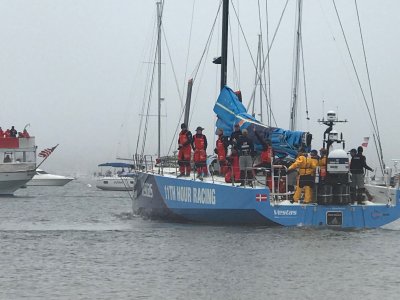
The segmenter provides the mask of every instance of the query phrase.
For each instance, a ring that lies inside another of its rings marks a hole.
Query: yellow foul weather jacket
[[[289,170],[298,169],[298,171],[300,176],[307,175],[314,175],[315,169],[316,169],[318,165],[318,161],[314,159],[307,157],[303,156],[299,156],[296,160],[288,169]]]

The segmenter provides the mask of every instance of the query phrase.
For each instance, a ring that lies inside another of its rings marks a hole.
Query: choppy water
[[[131,215],[131,202],[125,192],[108,192],[97,190],[92,182],[78,180],[60,188],[47,188],[31,187],[18,191],[13,198],[0,198],[0,299],[243,299],[377,299],[400,299],[400,221],[384,229],[359,231],[316,230],[297,228],[262,228],[210,226],[168,223],[145,220]]]

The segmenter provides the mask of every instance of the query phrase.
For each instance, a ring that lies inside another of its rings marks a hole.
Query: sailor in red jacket
[[[263,148],[260,157],[260,163],[255,166],[258,167],[262,167],[270,169],[271,168],[271,164],[273,153],[271,142],[270,140],[265,140],[254,128],[254,132],[256,137]]]
[[[199,126],[196,130],[196,134],[193,137],[194,160],[198,175],[197,175],[200,180],[202,180],[205,175],[206,177],[207,173],[207,167],[206,163],[207,157],[206,151],[207,147],[207,140],[206,136],[202,134],[203,128]]]
[[[218,138],[216,142],[216,147],[214,151],[217,155],[219,164],[220,166],[220,175],[225,176],[226,173],[228,169],[226,158],[228,145],[229,145],[229,141],[228,137],[224,136],[223,131],[223,129],[219,128],[218,127],[217,132]]]
[[[225,182],[229,183],[234,182],[240,182],[240,174],[239,157],[237,151],[233,148],[229,157],[227,157],[228,165],[228,169],[225,175]]]
[[[186,123],[182,123],[181,126],[181,132],[179,133],[178,142],[178,163],[180,171],[180,175],[178,176],[190,176],[191,168],[191,149],[193,141],[192,135],[190,131],[188,131]]]

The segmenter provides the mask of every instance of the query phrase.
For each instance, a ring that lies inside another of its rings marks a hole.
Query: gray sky
[[[134,152],[138,132],[139,116],[146,84],[149,64],[153,56],[152,46],[155,17],[155,1],[123,0],[62,1],[58,0],[1,0],[0,5],[0,95],[1,99],[0,124],[4,129],[14,124],[19,131],[30,122],[29,132],[36,136],[39,150],[60,143],[59,147],[43,166],[46,170],[67,173],[95,171],[98,163],[114,160],[116,156],[128,156]],[[321,147],[321,133],[324,128],[315,121],[322,116],[322,100],[326,101],[324,110],[337,109],[340,116],[350,121],[339,128],[344,132],[348,148],[358,147],[364,136],[372,136],[372,130],[338,25],[331,0],[305,0],[304,5],[303,41],[310,121],[305,120],[305,104],[302,98],[299,110],[299,129],[314,133],[314,148]],[[400,2],[393,0],[376,1],[364,0],[358,2],[385,157],[387,162],[392,158],[399,158],[400,141],[396,137],[400,107],[397,98],[400,94],[399,75],[399,20]],[[187,1],[165,0],[164,28],[181,91],[200,58],[219,4],[218,0]],[[292,70],[294,15],[295,1],[291,0],[271,52],[271,82],[272,104],[278,126],[288,129]],[[214,141],[213,135],[215,118],[212,109],[218,93],[219,71],[210,61],[219,54],[219,21],[204,67],[200,71],[194,86],[194,112],[190,127],[203,126],[210,142]],[[167,151],[178,120],[181,105],[165,44],[163,48],[163,113],[167,115],[163,120],[163,155]],[[238,45],[237,21],[231,8],[232,35],[235,45],[230,46],[228,84],[234,89],[238,88],[233,72],[232,57],[240,71],[240,87],[246,104],[253,88],[255,72],[242,37]],[[369,94],[353,1],[336,0],[365,92]],[[257,1],[234,0],[251,50],[255,57],[259,30]],[[284,2],[269,0],[270,32],[275,30]],[[156,153],[156,119],[152,117],[148,137],[147,152]],[[371,166],[378,167],[371,142],[366,152]],[[193,2],[195,6],[192,34],[188,51],[190,28]],[[157,113],[153,104],[151,113]],[[265,19],[262,24],[265,35]]]

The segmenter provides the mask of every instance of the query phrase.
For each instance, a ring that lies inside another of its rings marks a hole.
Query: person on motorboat
[[[10,137],[17,137],[18,132],[17,131],[14,127],[13,125],[10,130]]]
[[[313,158],[307,157],[307,153],[300,151],[297,158],[295,162],[292,163],[288,169],[288,171],[298,169],[298,178],[295,193],[293,197],[293,201],[297,202],[300,200],[302,192],[304,188],[304,203],[312,203],[312,197],[314,182],[314,178],[315,170],[317,167],[317,163]]]
[[[6,163],[11,163],[12,161],[12,160],[9,154],[7,154],[4,158],[3,162]]]
[[[357,150],[355,149],[351,149],[350,152],[351,157],[350,166],[351,179],[350,186],[350,191],[351,197],[353,201],[357,201],[359,204],[363,204],[363,196],[366,192],[364,184],[364,169],[371,171],[374,170],[366,164],[366,158],[363,154],[363,149],[360,145]]]
[[[180,173],[179,177],[180,176],[190,176],[191,168],[191,148],[193,143],[193,139],[192,134],[188,129],[186,124],[182,122],[181,127],[181,132],[179,133],[178,142],[178,162]]]
[[[27,138],[31,137],[30,136],[26,129],[24,129],[22,133],[22,137]]]
[[[219,128],[218,127],[217,132],[218,138],[216,142],[216,147],[214,151],[217,154],[218,160],[220,167],[220,174],[221,176],[225,176],[228,167],[226,157],[229,144],[229,140],[228,137],[224,136],[223,131],[223,129]]]
[[[242,186],[247,184],[252,186],[253,172],[253,166],[254,144],[252,140],[248,135],[248,130],[243,128],[242,133],[237,142],[236,146],[239,156],[239,162],[241,177],[241,184]]]
[[[196,133],[193,137],[193,141],[194,159],[195,165],[199,179],[202,180],[204,176],[207,176],[207,166],[206,162],[207,158],[206,150],[208,145],[206,136],[201,132],[205,129],[200,126],[199,125],[196,129]]]

